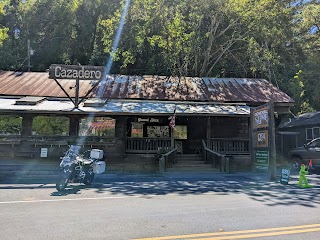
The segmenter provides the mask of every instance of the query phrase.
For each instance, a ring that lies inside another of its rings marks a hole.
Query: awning
[[[166,102],[144,101],[139,101],[135,102],[131,101],[120,101],[114,100],[109,102],[101,109],[105,112],[129,113],[144,114],[173,114],[174,110],[178,115],[203,114],[212,115],[250,115],[250,108],[245,105],[217,104],[211,104],[195,103],[187,102],[189,103],[179,102]]]
[[[19,113],[19,112],[55,114],[64,113],[88,114],[93,113],[93,114],[124,115],[172,115],[175,109],[176,115],[206,115],[210,116],[225,115],[235,115],[250,116],[250,107],[245,105],[229,104],[190,102],[155,101],[141,100],[108,100],[104,105],[95,107],[94,106],[86,107],[82,104],[80,104],[79,109],[74,109],[74,106],[72,102],[67,100],[51,100],[47,99],[35,105],[16,105],[16,99],[8,99],[2,98],[0,101],[0,111],[4,113]]]

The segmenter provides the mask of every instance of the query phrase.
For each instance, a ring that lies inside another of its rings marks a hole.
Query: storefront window
[[[115,135],[115,120],[111,118],[105,117],[95,117],[93,118],[85,118],[81,119],[80,126],[79,135],[82,136],[93,136],[110,137],[114,137]]]
[[[176,129],[173,129],[173,135],[174,139],[187,139],[187,126],[185,126],[179,125],[174,128]]]
[[[143,137],[143,123],[132,122],[134,123],[130,123],[132,124],[131,137]]]
[[[148,126],[147,129],[147,136],[151,138],[169,138],[169,126]]]

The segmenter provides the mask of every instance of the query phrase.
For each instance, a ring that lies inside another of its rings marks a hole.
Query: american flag
[[[175,110],[173,116],[171,116],[169,117],[170,123],[169,121],[169,125],[173,130],[175,127],[175,121],[176,115]]]

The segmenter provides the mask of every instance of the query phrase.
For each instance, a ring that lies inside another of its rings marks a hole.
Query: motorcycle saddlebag
[[[95,161],[93,168],[93,172],[96,174],[100,174],[104,172],[105,172],[106,164],[104,161],[97,161],[96,163]]]

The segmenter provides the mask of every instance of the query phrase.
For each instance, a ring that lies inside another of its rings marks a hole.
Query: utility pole
[[[34,50],[31,48],[30,43],[30,39],[28,39],[27,42],[27,53],[28,67],[28,71],[29,73],[32,66],[31,65],[31,56],[35,55],[34,54]]]
[[[28,64],[28,72],[30,72],[31,66],[31,58],[30,60],[31,57],[30,52],[31,50],[30,45],[30,41],[28,38],[27,43],[27,50]]]

